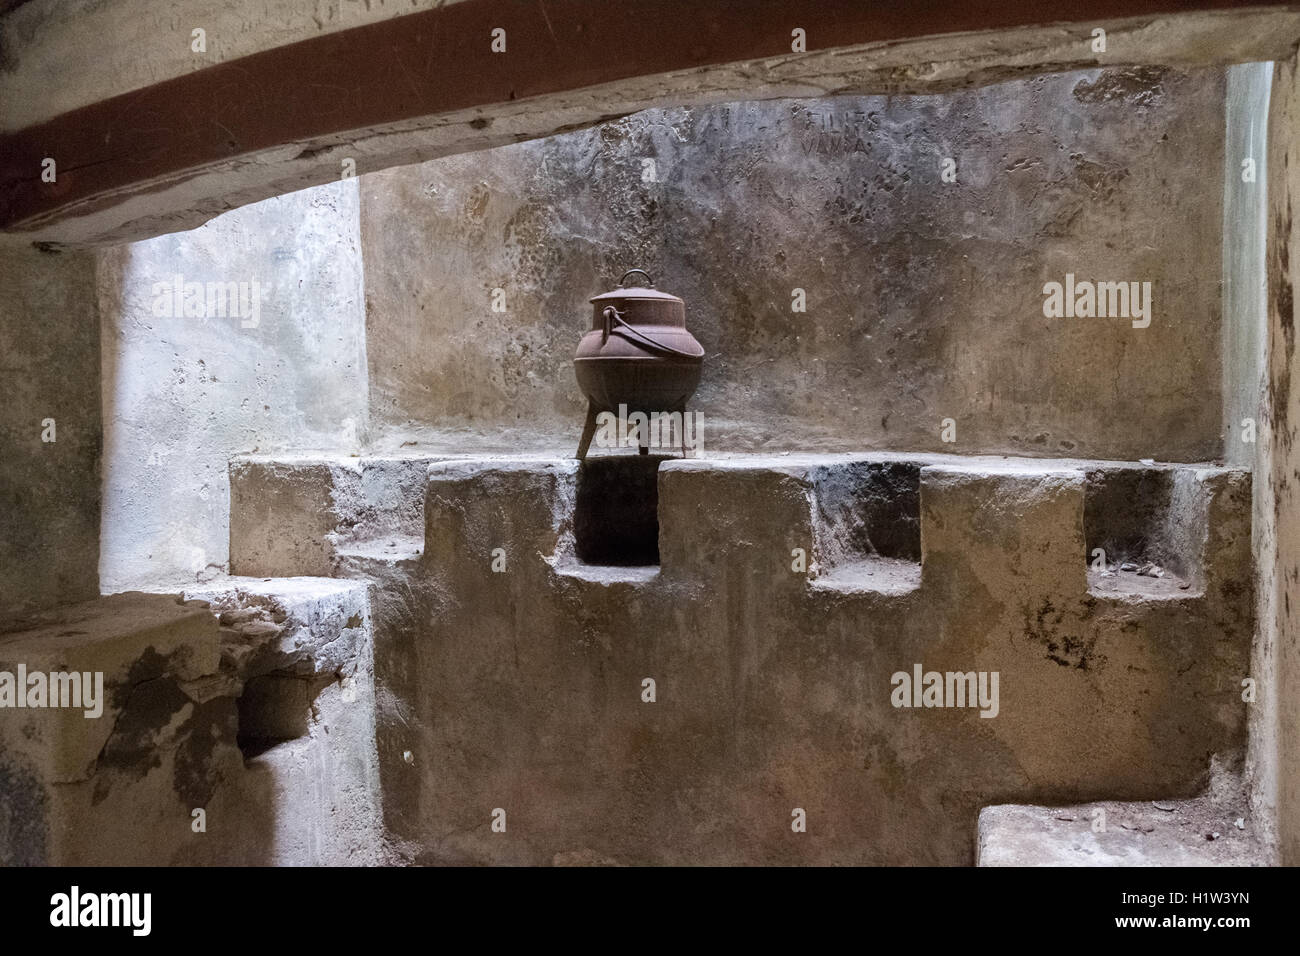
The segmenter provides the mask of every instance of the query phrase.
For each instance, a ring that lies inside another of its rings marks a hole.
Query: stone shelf
[[[921,585],[921,563],[902,559],[876,557],[862,559],[841,565],[813,580],[810,585],[814,591],[830,591],[847,594],[860,594],[871,593],[889,596],[902,596],[918,590]]]
[[[647,566],[628,566],[594,565],[579,563],[564,563],[554,565],[557,576],[603,585],[620,584],[653,584],[660,575],[660,569],[657,565]]]
[[[1160,578],[1139,575],[1135,572],[1115,571],[1108,574],[1090,568],[1087,573],[1089,595],[1108,599],[1154,601],[1175,601],[1204,598],[1204,590],[1168,571]]]

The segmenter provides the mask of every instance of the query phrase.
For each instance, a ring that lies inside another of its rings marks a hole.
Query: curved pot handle
[[[639,273],[645,276],[647,280],[647,288],[654,288],[654,283],[652,278],[646,270],[638,268],[633,268],[624,273],[620,279],[618,285],[620,288],[624,286],[626,278],[633,274]]]
[[[661,342],[639,331],[626,322],[617,308],[613,306],[607,306],[602,313],[603,322],[602,347],[606,342],[611,334],[619,334],[650,349],[687,358],[698,359],[703,357],[703,350],[698,354],[678,349]]]

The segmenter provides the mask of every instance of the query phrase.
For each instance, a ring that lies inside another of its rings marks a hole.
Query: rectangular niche
[[[1091,470],[1087,475],[1084,500],[1084,524],[1089,590],[1097,594],[1135,594],[1154,597],[1183,597],[1201,593],[1202,551],[1207,531],[1207,500],[1203,489],[1191,469],[1121,467]],[[1104,552],[1105,566],[1099,568],[1098,548]]]
[[[575,518],[575,549],[579,561],[588,565],[631,567],[657,566],[659,562],[657,472],[660,463],[670,457],[655,455],[618,455],[586,459],[580,465],[577,480]]]
[[[826,468],[815,475],[814,555],[819,569],[818,586],[841,589],[903,593],[919,586],[921,554],[920,515],[920,464],[908,462],[867,461]]]
[[[273,673],[249,679],[237,702],[238,712],[237,744],[247,761],[280,744],[305,737],[308,733],[316,698],[323,689],[334,681],[335,677],[303,677],[289,674]]]

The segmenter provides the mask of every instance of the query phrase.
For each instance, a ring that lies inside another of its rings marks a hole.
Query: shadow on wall
[[[102,433],[99,385],[99,322],[95,307],[93,255],[84,252],[42,253],[28,247],[0,247],[0,363],[3,367],[4,398],[0,403],[0,440],[6,452],[0,466],[0,623],[58,604],[91,599],[99,594],[97,569],[100,517],[99,480]]]

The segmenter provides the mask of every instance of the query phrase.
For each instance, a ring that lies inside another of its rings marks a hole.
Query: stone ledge
[[[552,564],[557,576],[587,583],[606,586],[621,585],[655,585],[660,574],[659,566],[623,566],[593,565],[558,561]]]
[[[1270,864],[1269,855],[1254,838],[1250,816],[1243,806],[1219,805],[1207,799],[1133,802],[1100,802],[1057,808],[1021,805],[990,806],[979,812],[977,866],[1257,866]],[[1105,832],[1094,832],[1095,823],[1104,819]]]
[[[875,594],[894,597],[910,594],[919,590],[921,586],[921,563],[889,558],[869,558],[843,565],[812,580],[809,584],[814,591],[825,591],[846,594]]]
[[[369,627],[369,612],[366,586],[362,583],[331,578],[310,577],[270,579],[233,577],[198,585],[183,592],[186,599],[206,602],[217,616],[228,644],[239,639],[241,650],[248,651],[240,658],[239,669],[241,680],[275,672],[306,676],[330,676],[355,666],[358,655],[365,653]],[[251,629],[251,643],[244,643]]]
[[[1028,534],[1036,536],[1036,562],[1052,557],[1062,592],[1129,606],[1183,604],[1204,599],[1208,589],[1226,597],[1249,555],[1249,476],[1237,469],[1203,465],[872,452],[863,454],[752,455],[664,460],[658,470],[660,565],[667,576],[711,575],[689,552],[700,547],[729,555],[788,569],[793,548],[804,548],[812,592],[903,596],[913,589],[890,578],[877,590],[860,574],[878,560],[932,561],[953,521],[989,523],[991,502],[1004,513],[995,532],[966,537],[961,547],[978,546],[990,554],[990,571],[1002,563],[1013,570]],[[486,496],[524,475],[547,476],[543,487],[498,504],[501,533],[524,517],[528,500],[541,511],[527,519],[547,526],[527,561],[565,566],[572,556],[580,467],[574,459],[531,456],[349,458],[307,455],[282,457],[246,456],[232,461],[232,565],[238,572],[353,576],[370,565],[425,560],[423,542],[447,532],[445,512],[437,529],[425,527],[426,496],[455,482],[485,482]],[[1091,527],[1085,520],[1096,476],[1136,474],[1178,489],[1179,504],[1159,519],[1140,513],[1128,520],[1152,524],[1133,533],[1156,533],[1167,524],[1186,555],[1177,591],[1153,579],[1122,587],[1088,572]],[[942,512],[975,494],[965,518]],[[774,574],[773,585],[784,590],[794,579]],[[734,548],[751,539],[763,552]],[[592,578],[609,579],[610,572],[592,572]],[[686,542],[705,534],[713,541]],[[954,498],[949,489],[968,486]]]

